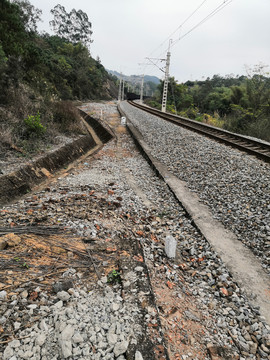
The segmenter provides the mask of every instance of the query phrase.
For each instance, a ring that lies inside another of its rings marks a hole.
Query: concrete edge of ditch
[[[33,189],[33,187],[41,183],[53,175],[52,174],[71,163],[92,150],[97,151],[107,142],[113,138],[112,133],[107,129],[97,120],[80,110],[86,130],[89,133],[59,148],[23,165],[19,169],[8,174],[2,175],[0,178],[0,205],[3,205],[27,193]]]

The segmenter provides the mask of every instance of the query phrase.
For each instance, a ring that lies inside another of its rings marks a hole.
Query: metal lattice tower
[[[122,94],[122,72],[121,74],[119,86],[118,97],[118,102],[122,101],[121,100]]]
[[[125,82],[123,78],[122,87],[122,91],[121,100],[124,101],[125,93]]]
[[[163,91],[162,106],[162,112],[166,112],[167,97],[168,91],[169,76],[170,58],[171,55],[170,50],[170,45],[172,40],[170,40],[169,44],[169,48],[167,54],[166,64],[165,75]]]
[[[140,104],[144,103],[143,102],[143,95],[144,81],[144,73],[142,76],[141,86],[140,99]]]

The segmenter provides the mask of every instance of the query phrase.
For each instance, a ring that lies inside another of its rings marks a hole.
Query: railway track
[[[236,148],[256,156],[261,159],[265,161],[270,163],[270,143],[266,143],[249,138],[238,134],[232,133],[222,129],[214,127],[210,125],[201,123],[184,117],[177,116],[172,114],[164,113],[156,109],[151,108],[132,101],[127,101],[132,105],[140,109],[164,119],[178,125],[199,133]]]

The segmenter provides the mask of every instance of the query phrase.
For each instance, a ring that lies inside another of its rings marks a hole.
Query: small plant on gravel
[[[159,213],[158,212],[158,217],[162,218],[166,216],[169,216],[169,212],[167,211],[163,211]]]
[[[23,260],[18,257],[14,257],[14,260],[19,263],[20,263],[20,265],[22,268],[29,269],[29,265]]]
[[[114,269],[114,270],[111,271],[107,276],[107,283],[112,284],[121,283],[121,276],[120,272]]]
[[[40,114],[38,111],[36,115],[29,115],[28,117],[24,119],[24,122],[26,126],[27,133],[30,135],[35,135],[38,137],[44,134],[46,130],[46,127],[41,124],[40,115]]]
[[[29,269],[29,265],[25,262],[21,265],[23,268]]]

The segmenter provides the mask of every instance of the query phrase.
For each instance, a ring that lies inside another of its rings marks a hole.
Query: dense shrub
[[[204,81],[189,81],[184,84],[178,84],[174,78],[170,78],[167,103],[167,111],[176,112],[181,115],[216,126],[223,127],[227,130],[261,138],[268,141],[270,140],[270,77],[266,70],[267,66],[260,64],[251,69],[248,69],[247,76],[234,77],[230,76],[222,77],[218,75],[214,75],[212,79],[209,78]],[[163,83],[162,81],[153,99],[148,100],[148,104],[158,108],[157,103],[161,103],[162,97]]]
[[[26,127],[26,134],[30,136],[32,135],[35,136],[39,137],[43,135],[46,131],[46,127],[45,126],[41,124],[40,115],[40,114],[38,111],[36,115],[30,115],[26,118],[24,119],[24,123]]]

